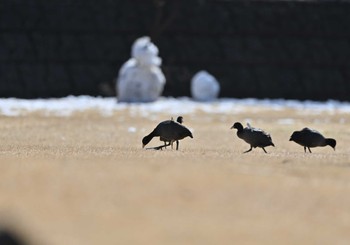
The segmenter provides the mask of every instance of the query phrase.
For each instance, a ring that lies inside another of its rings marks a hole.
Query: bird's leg
[[[251,151],[252,150],[252,146],[251,145],[250,149],[242,153],[246,153]]]
[[[176,144],[176,150],[178,150],[179,146],[179,141],[177,139]]]
[[[171,145],[171,143],[169,143],[167,144],[155,147],[146,148],[146,150],[154,149],[155,150],[162,150],[162,148],[166,147]]]
[[[266,154],[267,152],[264,148],[263,146],[262,149],[263,149]]]
[[[310,153],[312,153],[310,147],[307,147]]]
[[[306,154],[306,146],[304,146],[304,151]]]
[[[175,141],[170,141],[171,143],[171,149],[173,149],[173,142]]]
[[[170,143],[156,147],[150,148],[148,149],[162,150],[164,148],[165,148],[171,144]]]

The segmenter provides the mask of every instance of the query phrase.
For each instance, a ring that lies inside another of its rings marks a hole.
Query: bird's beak
[[[145,146],[145,144],[142,144],[142,148],[146,147]]]
[[[233,129],[235,127],[233,126],[229,129]]]
[[[292,141],[292,138],[290,138],[289,141]]]

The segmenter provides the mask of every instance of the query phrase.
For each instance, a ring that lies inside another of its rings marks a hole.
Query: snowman
[[[215,78],[215,77],[205,71],[200,71],[194,75],[191,81],[191,92],[192,96],[195,100],[202,101],[208,101],[213,100],[217,98],[220,90],[220,86],[218,82]]]
[[[165,77],[160,68],[162,60],[158,55],[158,49],[151,41],[149,37],[145,36],[137,39],[132,45],[131,58],[123,64],[120,69],[116,84],[117,96],[119,102],[151,102],[157,100],[162,93],[166,81]]]

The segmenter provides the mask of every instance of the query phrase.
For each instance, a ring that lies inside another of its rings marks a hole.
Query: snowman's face
[[[157,56],[158,54],[158,48],[152,43],[148,37],[144,37],[136,40],[133,46],[133,52],[132,52],[134,57],[138,57],[143,56],[143,57],[148,56]]]
[[[155,55],[157,55],[158,51],[157,47],[151,42],[147,42],[149,43],[145,43],[145,44],[142,48],[144,52],[145,53]]]

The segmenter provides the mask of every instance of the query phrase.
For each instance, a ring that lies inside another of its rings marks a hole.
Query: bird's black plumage
[[[169,141],[168,141],[162,137],[160,137],[160,141],[163,141],[165,146],[164,146],[166,149],[166,145],[169,144]],[[181,124],[183,123],[183,118],[182,116],[178,116],[176,121]],[[179,146],[179,142],[177,139],[176,144],[176,148],[177,150]],[[171,147],[173,150],[173,142],[170,142]],[[174,118],[170,119],[173,120],[173,119]]]
[[[326,138],[319,132],[315,130],[307,128],[303,128],[302,130],[293,132],[290,138],[290,141],[293,141],[300,145],[304,146],[304,152],[306,152],[306,148],[307,148],[311,154],[311,152],[310,148],[317,147],[323,147],[328,145],[332,147],[335,151],[336,141],[337,140],[330,138]]]
[[[154,130],[148,135],[143,138],[142,141],[143,147],[149,143],[154,137],[160,137],[166,141],[171,143],[157,147],[153,148],[155,149],[162,149],[162,148],[170,145],[174,142],[182,139],[186,137],[190,137],[193,138],[193,136],[190,130],[184,126],[179,123],[172,120],[167,120],[158,124]],[[177,151],[178,149],[178,144],[177,146]]]
[[[7,229],[0,229],[0,244],[3,245],[22,245],[27,244],[19,235],[14,232]]]
[[[177,122],[181,124],[183,123],[183,117],[182,116],[178,116],[177,118]]]
[[[264,147],[270,146],[274,146],[270,134],[267,133],[262,130],[257,128],[250,127],[243,128],[242,124],[238,122],[237,122],[230,128],[236,128],[237,130],[237,136],[242,139],[249,144],[250,144],[250,149],[244,152],[244,153],[249,152],[254,148],[259,147],[263,149],[265,153],[267,153]]]

